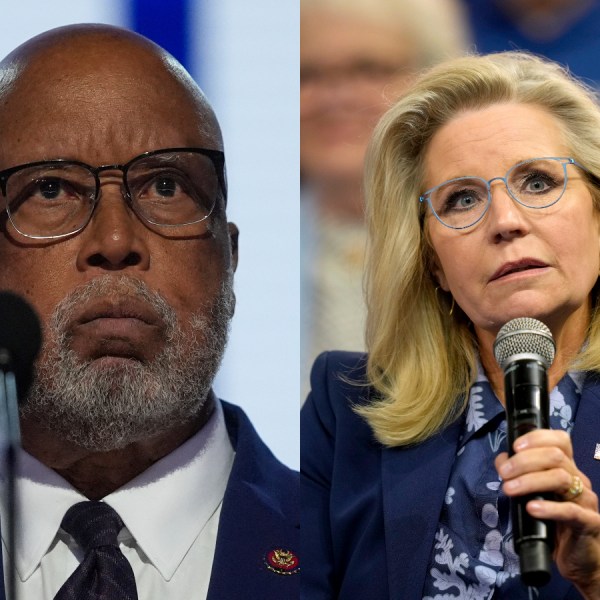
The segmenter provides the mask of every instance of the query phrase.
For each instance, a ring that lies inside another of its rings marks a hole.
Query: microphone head
[[[550,367],[554,359],[555,351],[555,344],[549,328],[539,320],[527,317],[513,319],[505,324],[499,331],[493,346],[495,357],[502,370],[509,359],[519,354],[536,354],[545,364],[546,368]]]
[[[32,378],[34,361],[39,351],[41,344],[41,329],[38,317],[33,309],[24,299],[13,293],[2,291],[0,295],[0,370],[15,372],[19,397],[23,398],[27,392]]]

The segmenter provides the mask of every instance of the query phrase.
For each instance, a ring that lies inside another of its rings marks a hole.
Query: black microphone
[[[6,500],[8,508],[8,523],[2,523],[7,532],[9,550],[7,560],[6,598],[15,598],[15,582],[16,572],[14,563],[16,526],[18,518],[18,509],[15,490],[17,451],[20,445],[20,431],[18,407],[19,399],[24,399],[31,384],[33,372],[33,364],[41,345],[41,329],[37,315],[25,300],[10,292],[0,292],[0,428],[6,439],[6,443],[4,452],[6,473]]]
[[[555,347],[551,332],[545,324],[535,319],[523,317],[511,320],[500,329],[494,343],[495,358],[504,372],[504,379],[509,455],[514,455],[513,444],[518,437],[532,430],[549,427],[549,403],[547,371],[554,359]],[[554,523],[534,518],[526,510],[526,503],[533,499],[552,499],[551,495],[533,494],[511,499],[511,509],[515,547],[520,559],[521,580],[525,585],[539,587],[545,585],[551,579],[551,559],[554,543]]]
[[[5,373],[14,373],[20,399],[25,397],[31,383],[33,371],[33,364],[41,345],[41,330],[38,317],[32,307],[23,299],[14,293],[4,291],[0,293],[0,369]]]

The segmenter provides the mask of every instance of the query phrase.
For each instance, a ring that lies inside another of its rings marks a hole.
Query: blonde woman
[[[600,598],[600,519],[595,489],[600,489],[600,463],[593,454],[600,439],[600,338],[595,289],[600,269],[600,109],[593,93],[554,63],[521,53],[457,58],[427,72],[378,124],[367,155],[366,182],[369,252],[366,275],[368,355],[335,352],[320,356],[312,370],[312,391],[303,409],[302,438],[304,568],[304,598],[447,600],[452,598],[549,599]],[[503,374],[493,355],[493,342],[504,323],[524,315],[544,322],[553,334],[557,353],[548,372],[550,395],[550,429],[539,429],[516,439],[512,458],[507,453]],[[544,587],[528,590],[519,576],[519,562],[514,545],[509,499],[533,493],[546,493],[554,499],[527,502],[529,515],[556,523],[552,578]]]

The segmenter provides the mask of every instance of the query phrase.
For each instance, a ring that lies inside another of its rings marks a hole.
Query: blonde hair
[[[388,446],[404,445],[424,441],[463,413],[476,372],[476,342],[467,318],[459,309],[452,310],[447,298],[437,287],[431,275],[432,251],[422,224],[424,209],[417,200],[423,190],[424,156],[432,136],[459,112],[505,102],[525,103],[543,108],[559,121],[572,156],[596,175],[600,175],[600,110],[594,93],[557,64],[525,53],[508,52],[482,56],[466,56],[438,65],[422,76],[405,96],[384,115],[374,132],[367,154],[365,172],[369,240],[365,283],[368,314],[366,338],[369,354],[367,366],[368,381],[376,389],[376,398],[369,403],[355,408],[369,423],[379,441]],[[600,316],[594,306],[587,347],[577,358],[577,368],[600,371]],[[600,206],[599,190],[590,184],[597,210]]]

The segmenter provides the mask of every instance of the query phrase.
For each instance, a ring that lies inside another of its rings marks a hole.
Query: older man
[[[21,407],[22,453],[17,484],[20,512],[15,559],[18,600],[106,598],[174,599],[297,598],[297,482],[295,475],[274,459],[239,408],[216,400],[210,388],[221,359],[234,306],[232,280],[237,260],[237,228],[225,220],[226,188],[222,140],[216,117],[196,84],[171,56],[144,38],[114,27],[82,25],[56,29],[24,43],[0,63],[0,288],[20,294],[38,311],[45,336],[32,387]],[[2,506],[3,523],[9,517]]]

